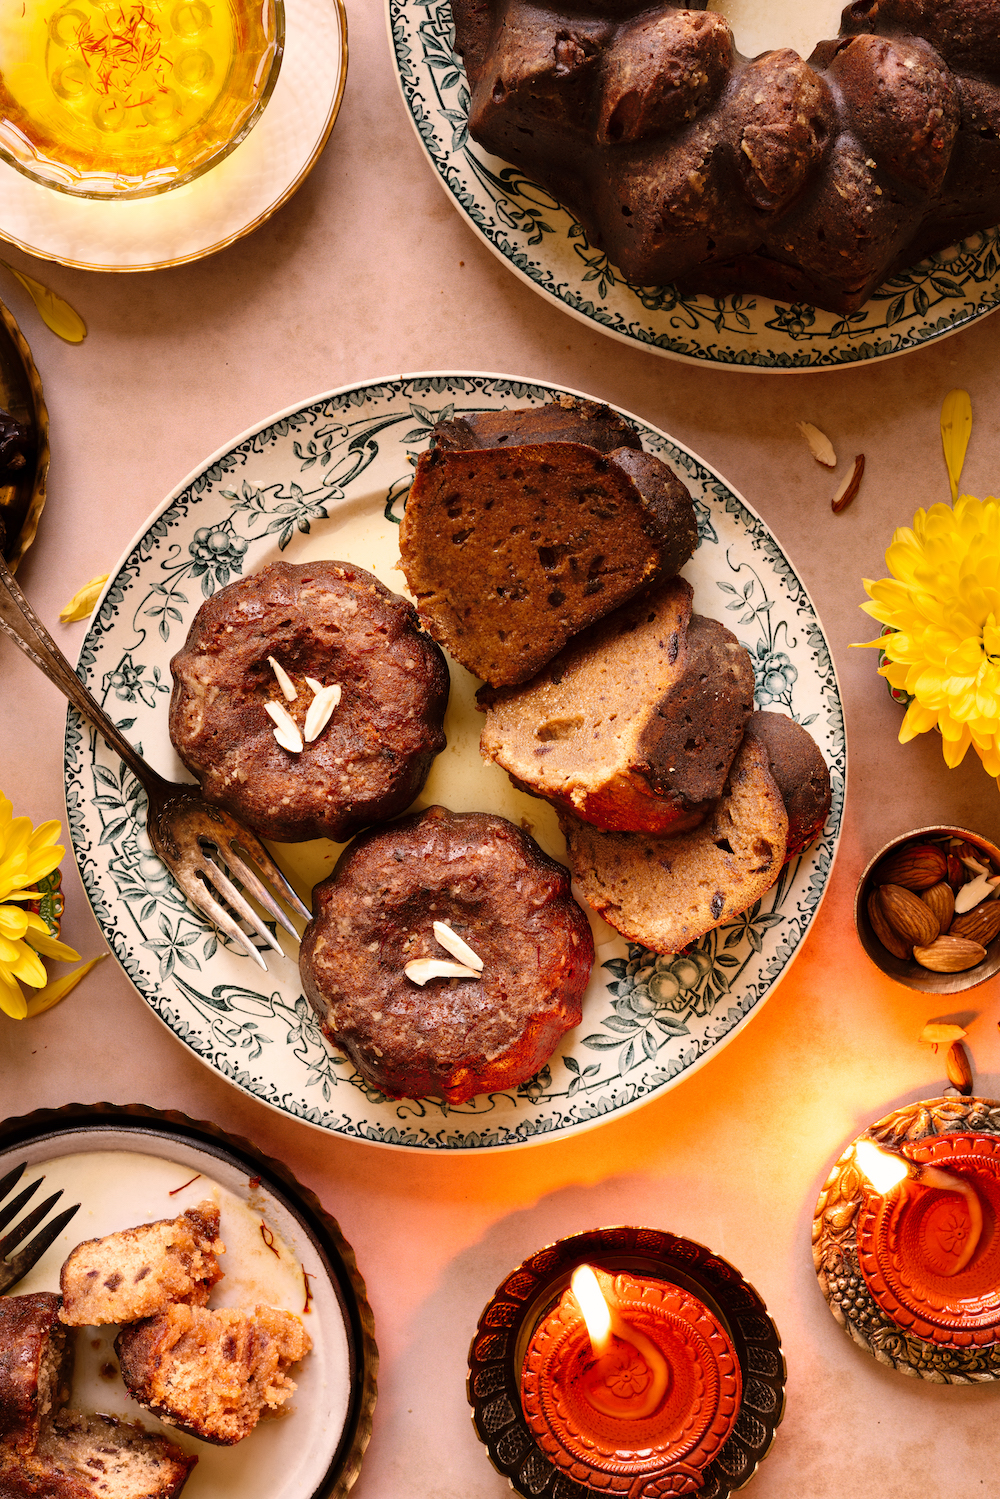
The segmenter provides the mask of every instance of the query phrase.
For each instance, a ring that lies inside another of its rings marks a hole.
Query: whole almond
[[[1000,900],[987,899],[969,911],[955,918],[950,928],[952,934],[972,940],[986,946],[1000,933]]]
[[[963,972],[982,962],[986,955],[985,948],[977,942],[950,933],[939,937],[929,946],[914,945],[913,957],[920,965],[930,970],[943,973]]]
[[[946,1058],[946,1070],[949,1080],[961,1095],[968,1096],[972,1093],[973,1085],[971,1066],[965,1048],[960,1041],[955,1041],[949,1048]]]
[[[943,849],[936,844],[919,843],[904,845],[895,851],[879,864],[874,873],[875,882],[880,885],[890,884],[900,886],[911,891],[924,891],[946,878],[948,867],[947,857]]]
[[[880,900],[879,892],[876,888],[870,892],[867,905],[869,920],[877,940],[893,955],[903,961],[909,961],[912,953],[912,944],[905,942],[888,923],[883,913]]]
[[[938,919],[928,905],[916,894],[901,886],[890,883],[881,886],[879,891],[882,912],[890,925],[905,940],[916,946],[929,946],[939,935],[940,929]]]
[[[950,929],[954,914],[955,904],[955,896],[950,886],[945,880],[922,892],[920,898],[927,904],[938,920],[940,933],[945,933]]]

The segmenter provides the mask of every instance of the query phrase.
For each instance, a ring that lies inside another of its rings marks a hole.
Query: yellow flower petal
[[[17,1019],[24,1019],[27,1014],[27,1005],[23,994],[18,984],[7,976],[0,967],[0,1010],[12,1018]]]
[[[67,623],[83,620],[92,614],[104,585],[110,575],[106,573],[92,579],[78,590],[59,613],[60,621]]]
[[[36,933],[26,939],[28,944],[43,956],[56,961],[79,961],[81,955],[68,945],[49,935]]]
[[[61,978],[52,982],[28,1000],[26,1006],[26,1018],[33,1018],[51,1008],[72,991],[93,967],[109,954],[102,953]]]

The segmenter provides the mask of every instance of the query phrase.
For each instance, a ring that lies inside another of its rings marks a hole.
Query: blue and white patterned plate
[[[623,939],[593,916],[598,955],[579,1028],[565,1037],[548,1064],[523,1086],[450,1108],[434,1101],[388,1101],[358,1078],[348,1060],[326,1044],[301,990],[294,951],[286,961],[267,953],[268,975],[220,938],[185,901],[146,841],[144,793],[118,759],[71,711],[65,740],[69,828],[86,890],[109,945],[151,1008],[195,1055],[259,1100],[322,1129],[379,1143],[433,1149],[493,1148],[566,1133],[632,1107],[671,1086],[728,1040],[768,995],[801,944],[827,885],[840,824],[846,764],[844,724],[830,649],[805,588],[766,525],[718,475],[667,436],[632,417],[647,447],[674,467],[694,496],[702,541],[687,569],[698,611],[724,620],[747,646],[756,665],[758,706],[789,713],[811,729],[830,765],[835,800],[824,835],[745,916],[703,938],[688,956],[658,957]],[[342,389],[283,413],[224,448],[171,495],[142,530],[112,578],[80,652],[85,679],[115,721],[164,776],[186,778],[168,738],[169,664],[202,601],[217,588],[274,560],[348,559],[402,592],[396,536],[415,453],[425,447],[432,423],[466,410],[546,403],[562,392],[551,386],[481,374],[410,375]],[[417,803],[498,812],[527,827],[550,854],[566,857],[553,809],[514,790],[503,771],[480,760],[474,678],[454,664],[447,742]],[[333,866],[339,846],[319,841],[277,847],[278,857],[305,892]]]
[[[758,295],[681,295],[671,286],[648,288],[631,285],[588,241],[581,227],[549,192],[472,141],[467,132],[469,95],[461,59],[455,54],[450,0],[386,0],[388,29],[398,80],[411,121],[432,167],[453,204],[494,253],[535,290],[590,326],[661,355],[694,363],[783,373],[828,369],[896,356],[954,332],[1000,305],[1000,228],[980,233],[888,279],[858,312],[843,317],[803,303],[779,304]],[[833,35],[823,14],[817,35]],[[827,10],[815,0],[804,0],[805,9]],[[728,11],[725,2],[711,8]]]

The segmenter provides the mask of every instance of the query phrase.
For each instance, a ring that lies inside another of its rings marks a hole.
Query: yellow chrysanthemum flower
[[[21,983],[42,991],[47,984],[47,975],[39,954],[65,961],[77,961],[81,955],[53,937],[43,918],[10,902],[35,901],[39,892],[30,888],[56,868],[65,852],[64,846],[54,843],[61,829],[57,821],[47,821],[34,830],[28,817],[14,818],[11,804],[0,791],[0,1010],[18,1020],[49,1005],[38,1006],[41,994],[29,1002],[22,991]]]
[[[899,735],[901,743],[935,727],[940,730],[945,761],[951,768],[959,765],[971,744],[991,777],[1000,776],[1000,498],[962,495],[952,507],[941,503],[916,513],[912,528],[897,528],[885,556],[892,578],[862,582],[872,601],[860,607],[893,631],[865,644],[885,651],[887,659],[879,671],[892,686],[912,695]]]

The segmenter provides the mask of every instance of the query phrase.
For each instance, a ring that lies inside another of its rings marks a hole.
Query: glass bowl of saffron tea
[[[284,0],[24,0],[24,4],[0,3],[0,157],[37,183],[75,196],[108,200],[148,197],[188,183],[230,154],[258,120],[277,81],[284,41]]]

